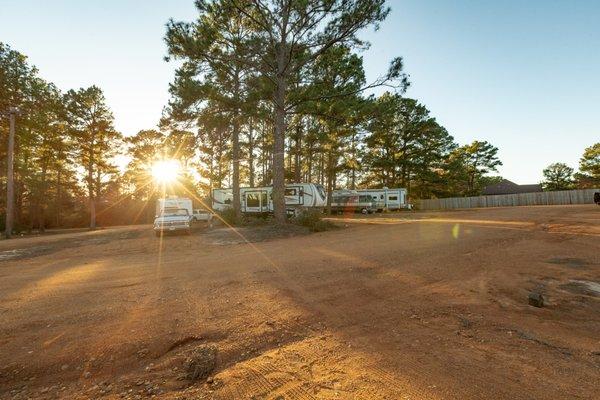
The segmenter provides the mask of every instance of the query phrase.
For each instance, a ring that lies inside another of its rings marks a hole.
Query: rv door
[[[253,213],[259,213],[268,212],[269,210],[268,198],[267,191],[263,190],[254,190],[252,191],[246,191],[244,194],[244,212]]]

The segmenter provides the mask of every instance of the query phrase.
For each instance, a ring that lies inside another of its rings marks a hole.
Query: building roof
[[[543,190],[541,184],[535,184],[519,185],[515,183],[505,179],[503,179],[500,183],[493,185],[486,186],[483,190],[482,195],[493,195],[510,194],[525,193],[542,192]]]

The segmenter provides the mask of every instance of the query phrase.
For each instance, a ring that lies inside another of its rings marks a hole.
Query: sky
[[[575,169],[585,148],[600,140],[600,0],[481,1],[475,0],[392,0],[387,3],[393,10],[377,32],[370,28],[360,34],[372,45],[363,55],[367,77],[372,80],[386,71],[389,60],[402,55],[411,84],[406,96],[418,99],[461,145],[476,140],[486,140],[499,148],[499,158],[504,162],[498,173],[507,179],[523,184],[541,182],[543,168],[554,162],[565,162]],[[163,39],[167,19],[190,21],[197,15],[192,0],[0,0],[0,40],[28,56],[31,63],[38,67],[41,76],[65,90],[93,85],[101,87],[114,114],[116,128],[127,135],[155,127],[169,98],[168,87],[174,76],[175,64],[163,61],[166,51]]]

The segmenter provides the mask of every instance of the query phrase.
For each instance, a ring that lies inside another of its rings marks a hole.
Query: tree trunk
[[[61,168],[62,167],[58,166],[57,177],[57,189],[55,205],[56,221],[56,226],[60,228],[61,218],[61,183]]]
[[[312,182],[312,178],[313,158],[313,147],[312,142],[308,152],[307,169],[307,182]]]
[[[275,122],[272,161],[273,185],[273,204],[275,221],[279,224],[284,224],[286,220],[285,199],[284,195],[285,187],[285,171],[284,158],[286,125],[285,116],[286,112],[285,107],[286,86],[285,57],[285,43],[281,43],[278,50],[277,58],[278,70],[276,82],[275,101]]]
[[[302,180],[301,171],[301,154],[302,136],[303,130],[301,117],[298,121],[296,128],[296,141],[295,158],[294,162],[295,182],[299,184]]]
[[[41,202],[44,201],[46,196],[46,179],[47,167],[45,162],[42,168],[41,180],[40,191],[38,199],[38,212],[37,210],[38,218],[38,229],[40,233],[45,233],[45,222],[44,207]]]
[[[248,153],[249,175],[249,185],[250,187],[254,187],[255,180],[254,177],[255,172],[254,169],[254,140],[252,127],[250,125],[249,129],[248,140]]]
[[[93,231],[96,227],[96,212],[94,192],[94,185],[93,166],[91,160],[88,165],[88,195],[89,199],[90,217],[90,224],[89,228]]]
[[[239,124],[239,112],[237,106],[233,114],[232,134],[232,161],[233,165],[232,176],[232,185],[233,199],[232,204],[236,219],[239,219],[241,212],[240,189],[240,148],[239,133],[240,129]],[[234,97],[237,102],[240,97],[239,94],[239,72],[237,67],[234,73]]]
[[[327,156],[327,174],[326,172],[327,178],[327,205],[326,207],[328,215],[331,215],[331,204],[333,188],[333,151],[334,150],[330,149]]]

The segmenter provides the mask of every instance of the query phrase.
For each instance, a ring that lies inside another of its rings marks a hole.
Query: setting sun
[[[151,172],[152,176],[157,182],[162,184],[171,183],[177,180],[180,170],[180,163],[176,160],[161,160],[154,163],[151,168]]]

